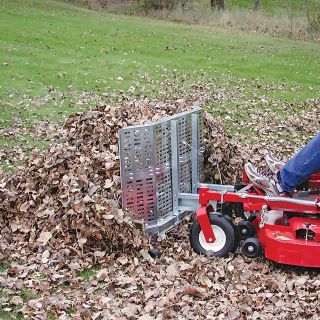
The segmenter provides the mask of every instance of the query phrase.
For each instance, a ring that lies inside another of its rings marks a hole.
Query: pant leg
[[[280,172],[278,176],[280,184],[284,191],[290,192],[294,190],[294,188],[298,186],[307,180],[314,173],[320,170],[320,132],[307,144],[288,162],[286,164]]]

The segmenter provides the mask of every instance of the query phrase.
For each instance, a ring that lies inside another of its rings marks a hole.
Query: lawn
[[[246,86],[243,102],[257,90],[255,82],[267,85],[275,84],[278,88],[271,90],[258,89],[261,93],[273,99],[295,101],[319,96],[320,84],[320,43],[315,43],[272,38],[253,34],[232,33],[225,30],[171,23],[144,18],[114,15],[103,12],[95,12],[58,1],[46,0],[1,0],[0,25],[0,128],[15,128],[17,120],[20,127],[29,127],[41,120],[60,121],[68,114],[85,109],[75,104],[76,96],[84,92],[117,96],[119,92],[137,96],[158,97],[159,92],[167,89],[167,84],[161,81],[164,76],[178,78],[183,75],[184,82],[202,81],[205,77],[214,77],[218,87],[242,86],[242,79]],[[29,149],[40,144],[38,140],[34,144],[28,132],[12,134],[10,131],[0,139],[0,145],[7,147],[24,144],[25,139],[29,145]],[[233,84],[229,80],[230,76],[240,80]],[[176,81],[176,85],[180,88],[180,82]]]
[[[275,14],[279,13],[279,11],[284,10],[286,13],[288,10],[288,8],[297,10],[301,15],[305,10],[305,1],[295,0],[270,0],[264,1],[260,1],[260,6],[262,10],[270,13]],[[231,0],[226,4],[228,8],[240,8],[253,9],[255,1],[253,0]],[[308,0],[310,10],[314,10],[318,5],[317,0]]]
[[[298,42],[253,35],[234,35],[223,31],[194,26],[188,26],[140,18],[118,16],[90,11],[58,2],[50,1],[14,1],[2,0],[0,18],[1,41],[0,46],[1,71],[0,75],[1,91],[1,99],[7,100],[7,93],[43,95],[51,88],[65,90],[71,87],[77,90],[88,90],[127,89],[138,74],[146,72],[157,78],[159,65],[182,72],[197,70],[205,70],[213,75],[230,72],[234,75],[247,78],[263,77],[266,82],[281,81],[302,87],[299,97],[286,92],[288,98],[300,98],[313,97],[319,89],[320,76],[317,71],[320,65],[320,57],[319,44],[304,42]]]

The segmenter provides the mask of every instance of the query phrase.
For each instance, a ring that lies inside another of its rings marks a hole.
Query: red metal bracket
[[[196,213],[197,219],[203,232],[205,238],[208,243],[213,243],[216,239],[213,230],[212,230],[209,218],[209,212],[213,212],[213,209],[211,205],[206,205],[208,206],[201,206],[198,210],[197,208]]]

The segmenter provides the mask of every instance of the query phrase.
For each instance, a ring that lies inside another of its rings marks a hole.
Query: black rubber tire
[[[210,224],[218,226],[223,230],[226,236],[226,242],[224,246],[220,251],[214,252],[210,251],[208,252],[204,249],[200,243],[199,239],[199,235],[201,231],[200,223],[197,221],[194,222],[191,228],[190,237],[189,236],[191,247],[193,248],[194,252],[200,255],[204,255],[208,254],[213,255],[218,257],[222,257],[227,256],[229,252],[231,252],[234,246],[235,239],[235,235],[234,230],[231,224],[225,219],[220,215],[214,214],[209,215]]]
[[[245,240],[246,239],[254,236],[255,234],[255,230],[252,224],[248,221],[242,221],[238,224],[237,229],[238,227],[239,236],[241,240]]]
[[[233,253],[235,253],[237,250],[240,244],[241,239],[240,238],[238,229],[236,225],[232,223],[232,226],[234,230],[235,239],[234,241],[234,245],[231,251]]]
[[[222,217],[230,223],[233,223],[233,221],[231,217],[227,214],[223,214]]]
[[[241,250],[244,255],[250,258],[255,258],[261,255],[262,253],[262,247],[259,240],[258,239],[254,237],[250,237],[245,240],[242,246]]]
[[[236,225],[234,224],[232,219],[229,215],[225,214],[224,213],[223,218],[224,218],[230,223],[234,231],[235,238],[234,243],[234,245],[231,251],[233,253],[235,253],[236,252],[238,248],[240,243],[240,239],[238,229]]]

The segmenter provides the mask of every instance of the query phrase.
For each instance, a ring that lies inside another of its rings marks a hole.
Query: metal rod
[[[152,127],[152,126],[166,122],[177,118],[177,115],[176,115],[171,116],[165,117],[156,121],[144,124],[144,128],[146,128],[150,126]],[[182,112],[178,114],[179,118],[180,117],[191,114],[195,112],[201,112],[202,110],[202,108],[196,105],[194,107],[193,105],[189,111]],[[130,126],[130,129],[140,129],[141,127],[141,125],[132,125],[134,126]],[[123,127],[125,128],[120,129],[119,132],[124,131],[129,127]]]
[[[153,209],[153,214],[155,214],[155,219],[159,220],[161,217],[159,212],[159,208],[158,183],[158,178],[155,172],[156,170],[157,165],[156,156],[156,141],[154,131],[155,131],[155,127],[153,126],[154,127],[150,127],[150,138],[154,147],[152,149],[152,167],[154,171],[153,174],[153,178],[152,182],[153,186],[153,190],[155,190],[156,195],[154,204]]]
[[[178,142],[178,121],[176,120],[171,120],[171,142],[172,164],[172,186],[173,200],[172,198],[173,204],[173,214],[177,216],[178,216],[179,212],[178,208],[179,204],[178,205],[179,183],[179,154],[178,147],[179,149]]]
[[[228,192],[235,192],[235,187],[232,185],[222,185],[214,184],[198,183],[197,186],[199,188],[208,188],[209,190],[218,191],[222,191],[226,190]]]
[[[199,181],[199,156],[198,152],[199,146],[199,118],[198,114],[192,114],[191,116],[192,128],[192,148],[191,153],[192,169],[191,167],[192,173],[192,193],[196,193],[197,191],[197,184]]]
[[[270,202],[276,202],[280,201],[282,202],[298,204],[305,205],[312,205],[319,206],[319,204],[315,201],[309,201],[296,199],[283,197],[272,197],[268,196],[250,195],[252,194],[248,195],[247,193],[239,193],[239,196],[243,198],[250,198],[261,199]]]
[[[178,196],[180,199],[188,199],[197,200],[198,202],[199,198],[199,194],[197,193],[179,193]]]

